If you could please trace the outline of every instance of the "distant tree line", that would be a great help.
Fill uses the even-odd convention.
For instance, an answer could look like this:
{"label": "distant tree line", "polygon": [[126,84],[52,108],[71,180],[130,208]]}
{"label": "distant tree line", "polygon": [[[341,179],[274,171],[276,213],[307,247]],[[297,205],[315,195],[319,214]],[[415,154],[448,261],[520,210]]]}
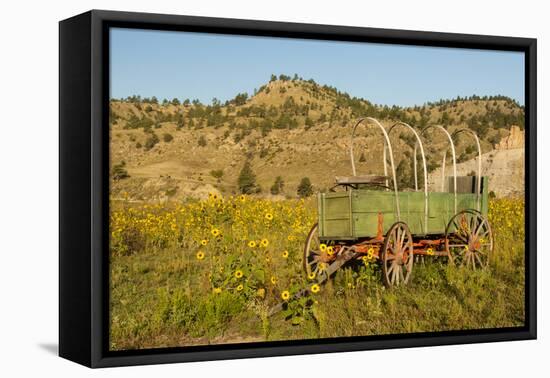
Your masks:
{"label": "distant tree line", "polygon": [[[280,81],[286,86],[300,86],[312,99],[305,100],[301,97],[299,101],[290,94],[280,106],[259,104],[251,104],[249,94],[244,92],[225,102],[223,106],[220,100],[213,98],[210,104],[203,104],[197,99],[171,100],[163,99],[161,106],[156,97],[142,97],[136,94],[120,100],[131,103],[145,112],[142,116],[131,115],[126,120],[124,127],[130,129],[143,128],[146,132],[166,122],[175,122],[177,129],[230,126],[235,142],[241,141],[254,130],[259,130],[264,137],[274,129],[292,129],[302,126],[308,129],[316,125],[346,125],[350,120],[366,115],[383,120],[399,120],[410,124],[414,127],[422,128],[431,123],[436,123],[446,126],[457,124],[465,124],[482,137],[486,136],[490,128],[499,129],[515,124],[524,129],[525,124],[524,109],[514,100],[502,95],[458,97],[451,99],[442,99],[435,102],[428,102],[423,106],[405,107],[374,104],[360,97],[354,97],[331,86],[317,84],[314,79],[305,80],[296,73],[292,76],[284,74],[277,75],[272,74],[269,82]],[[458,104],[464,101],[486,101],[486,108],[484,112],[474,114],[456,110]],[[158,111],[162,105],[184,106],[181,110],[169,112]],[[121,117],[111,110],[110,115],[110,123],[119,122]],[[264,85],[254,90],[255,94],[268,91],[270,85]],[[438,118],[434,118],[433,109],[437,109]],[[502,105],[511,111],[505,112],[501,109]]]}

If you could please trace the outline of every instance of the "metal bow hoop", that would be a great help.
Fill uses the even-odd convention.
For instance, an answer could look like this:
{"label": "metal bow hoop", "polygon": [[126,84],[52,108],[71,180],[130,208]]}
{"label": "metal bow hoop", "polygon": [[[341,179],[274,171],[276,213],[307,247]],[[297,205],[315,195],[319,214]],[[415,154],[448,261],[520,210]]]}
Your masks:
{"label": "metal bow hoop", "polygon": [[385,142],[384,149],[384,173],[387,177],[386,159],[386,155],[385,153],[387,148],[389,152],[390,161],[392,173],[392,177],[395,195],[397,214],[397,219],[400,220],[400,209],[398,191],[394,161],[393,152],[388,134],[384,127],[380,123],[379,121],[371,117],[366,117],[358,120],[353,128],[350,141],[350,154],[352,169],[353,176],[356,176],[356,169],[354,159],[353,147],[353,143],[357,127],[365,121],[365,126],[372,124],[378,127],[382,132],[384,137]]}
{"label": "metal bow hoop", "polygon": [[[425,154],[422,142],[420,137],[416,130],[408,124],[403,122],[398,122],[392,125],[388,131],[388,136],[390,136],[392,130],[398,127],[404,127],[408,130],[412,132],[416,139],[413,161],[414,176],[415,186],[415,191],[418,191],[417,169],[416,150],[416,145],[420,146],[420,150],[422,159],[423,166],[424,180],[424,196],[425,204],[424,208],[425,216],[425,227],[427,227],[428,221],[428,177],[426,161]],[[386,172],[386,162],[384,158],[384,168]]]}
{"label": "metal bow hoop", "polygon": [[478,167],[476,189],[476,202],[477,210],[480,211],[480,206],[481,206],[480,202],[481,192],[481,180],[482,170],[481,163],[482,155],[480,143],[479,139],[476,133],[471,130],[466,128],[462,128],[455,131],[452,135],[453,139],[457,137],[462,133],[466,133],[472,136],[475,140],[478,152]]}
{"label": "metal bow hoop", "polygon": [[[424,136],[424,135],[428,130],[433,128],[442,132],[446,136],[450,146],[452,154],[453,168],[453,179],[454,201],[454,213],[458,212],[457,211],[457,181],[456,158],[456,153],[454,144],[453,139],[451,135],[443,126],[439,125],[431,125],[426,127],[421,131],[420,136]],[[445,180],[445,176],[446,154],[447,150],[446,149],[443,155],[442,168],[442,172],[441,181],[442,191],[444,191]],[[417,147],[415,143],[414,156],[416,160],[417,154]],[[415,169],[415,183],[417,180],[416,176],[417,174]]]}

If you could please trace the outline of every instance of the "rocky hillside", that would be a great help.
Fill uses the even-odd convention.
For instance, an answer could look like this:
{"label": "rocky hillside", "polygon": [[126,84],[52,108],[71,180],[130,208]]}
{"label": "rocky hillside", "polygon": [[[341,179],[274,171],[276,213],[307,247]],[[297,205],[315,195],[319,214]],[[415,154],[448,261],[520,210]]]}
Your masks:
{"label": "rocky hillside", "polygon": [[[355,120],[361,116],[375,117],[388,127],[399,119],[419,129],[429,124],[440,123],[451,131],[461,127],[470,127],[482,137],[482,148],[485,154],[512,150],[506,147],[511,125],[519,125],[518,129],[512,129],[512,138],[523,129],[523,109],[514,101],[504,97],[481,98],[477,96],[440,101],[410,108],[378,106],[366,100],[352,97],[331,87],[319,85],[312,80],[307,81],[282,75],[261,86],[253,95],[241,94],[223,104],[215,99],[208,106],[197,101],[183,100],[160,101],[155,98],[142,98],[134,96],[123,100],[112,100],[110,115],[111,138],[112,198],[124,196],[134,200],[151,200],[180,199],[190,196],[201,197],[212,191],[230,194],[239,192],[238,177],[246,161],[250,164],[256,183],[254,191],[259,195],[271,195],[271,188],[279,175],[284,185],[277,185],[275,192],[287,196],[295,196],[297,187],[302,178],[309,177],[315,189],[326,189],[333,185],[335,175],[351,175],[349,156],[350,132]],[[366,128],[355,141],[356,161],[359,173],[382,173],[382,140],[379,131],[374,128]],[[413,138],[406,133],[398,132],[392,136],[401,187],[406,187],[412,184],[411,164]],[[446,140],[434,133],[426,144],[430,172],[437,169]],[[468,161],[475,156],[475,150],[469,142],[460,142],[457,147],[459,159],[467,172]]]}

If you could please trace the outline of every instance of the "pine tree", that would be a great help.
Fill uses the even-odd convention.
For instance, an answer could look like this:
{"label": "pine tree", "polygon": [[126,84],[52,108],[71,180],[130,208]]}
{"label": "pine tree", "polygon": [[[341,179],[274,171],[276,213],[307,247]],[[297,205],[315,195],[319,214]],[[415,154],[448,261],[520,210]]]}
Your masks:
{"label": "pine tree", "polygon": [[242,194],[250,194],[258,192],[258,187],[256,183],[256,176],[253,171],[250,162],[246,161],[239,175],[238,180],[238,188]]}
{"label": "pine tree", "polygon": [[313,188],[310,179],[307,177],[303,177],[297,189],[297,193],[299,197],[303,197],[302,198],[311,196],[313,193]]}
{"label": "pine tree", "polygon": [[276,195],[281,194],[283,190],[284,186],[284,182],[281,176],[277,176],[274,183],[271,188],[270,190],[271,194]]}

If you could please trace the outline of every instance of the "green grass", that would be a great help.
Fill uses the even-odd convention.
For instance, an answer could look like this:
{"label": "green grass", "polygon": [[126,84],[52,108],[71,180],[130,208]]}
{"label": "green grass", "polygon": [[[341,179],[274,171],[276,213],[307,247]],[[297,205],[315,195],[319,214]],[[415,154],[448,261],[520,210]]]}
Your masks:
{"label": "green grass", "polygon": [[[354,264],[340,270],[322,287],[319,293],[303,299],[290,301],[287,310],[267,317],[269,307],[280,301],[280,291],[268,285],[247,284],[243,291],[225,290],[218,294],[212,292],[212,281],[208,274],[213,268],[195,257],[196,250],[193,246],[174,245],[150,246],[131,254],[111,253],[111,314],[110,347],[115,350],[276,340],[300,339],[492,328],[522,326],[524,321],[524,262],[523,201],[506,199],[493,201],[490,206],[490,217],[495,237],[495,252],[487,269],[475,271],[449,265],[445,259],[432,257],[415,263],[412,282],[406,287],[387,289],[381,284],[380,270],[377,264]],[[289,279],[284,285],[294,291],[303,284],[300,272],[299,256],[290,248],[291,256],[286,262],[275,265],[278,276],[288,275]],[[266,295],[257,295],[260,285]],[[302,241],[298,240],[296,249]]]}

